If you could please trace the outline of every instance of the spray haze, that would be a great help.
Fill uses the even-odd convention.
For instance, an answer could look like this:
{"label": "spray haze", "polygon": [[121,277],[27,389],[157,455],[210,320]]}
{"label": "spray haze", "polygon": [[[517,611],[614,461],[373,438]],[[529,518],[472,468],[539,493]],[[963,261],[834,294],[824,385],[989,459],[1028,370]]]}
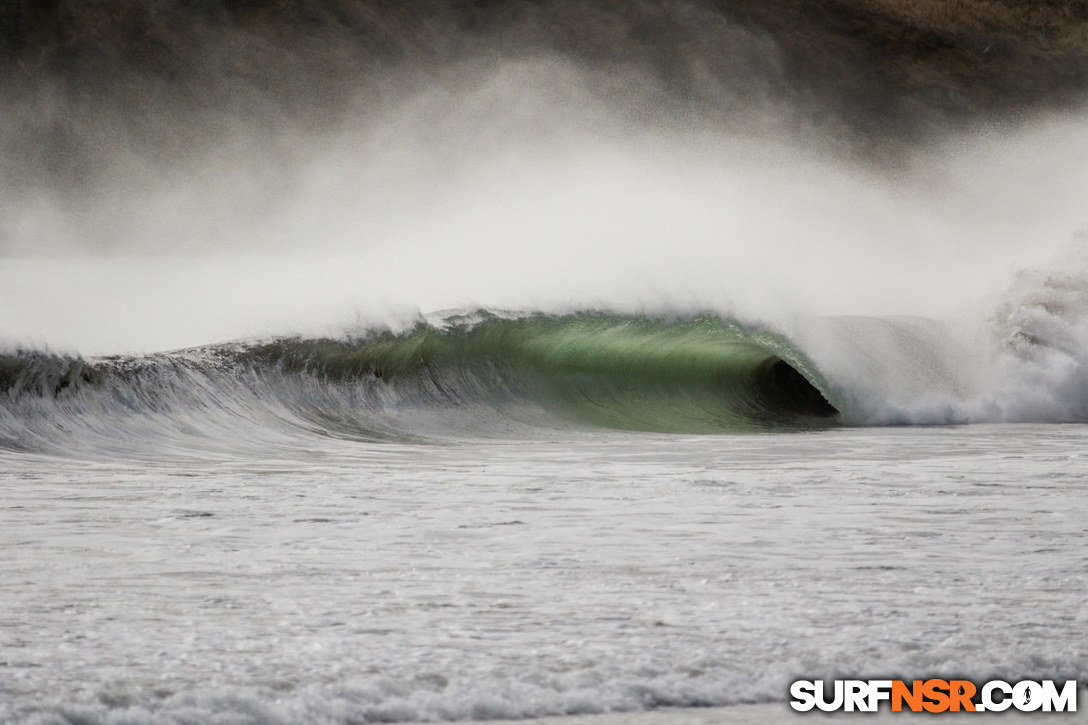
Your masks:
{"label": "spray haze", "polygon": [[[1071,329],[1053,346],[1009,300],[1031,294],[1006,292],[1018,271],[1056,265],[1088,222],[1082,203],[1088,180],[1088,128],[1075,104],[1083,80],[1082,17],[1065,14],[1056,50],[1014,25],[1043,20],[975,16],[956,21],[860,2],[819,5],[688,2],[601,3],[581,9],[558,3],[314,3],[278,8],[225,2],[188,10],[169,2],[133,10],[64,2],[47,18],[20,17],[7,43],[14,70],[6,81],[4,198],[0,218],[2,337],[11,345],[48,346],[91,354],[163,350],[263,335],[313,334],[413,319],[433,310],[491,308],[564,314],[580,310],[685,316],[706,311],[771,327],[794,338],[842,391],[855,420],[880,422],[1015,418],[1035,404],[993,403],[986,391],[1008,387],[1029,359],[1037,383],[1050,353],[1024,351],[1024,344],[1062,351],[1063,380],[1076,380],[1083,358],[1077,315],[1059,315]],[[884,339],[872,323],[812,322],[815,317],[893,315],[938,319]],[[969,366],[979,356],[993,361],[1001,384],[975,379]],[[1081,287],[1073,286],[1063,309],[1079,310]],[[880,38],[896,37],[901,45],[881,51]],[[1061,419],[1078,419],[1077,403]]]}

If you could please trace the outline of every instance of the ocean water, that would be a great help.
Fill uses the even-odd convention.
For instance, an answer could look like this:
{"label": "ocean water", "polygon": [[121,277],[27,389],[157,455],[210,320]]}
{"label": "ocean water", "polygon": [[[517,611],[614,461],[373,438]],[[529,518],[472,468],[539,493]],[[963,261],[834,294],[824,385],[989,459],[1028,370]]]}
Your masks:
{"label": "ocean water", "polygon": [[793,678],[958,675],[972,677],[1084,679],[1088,674],[1085,520],[1086,425],[983,425],[950,427],[836,428],[817,431],[694,436],[602,431],[563,431],[498,439],[458,437],[424,443],[357,441],[301,430],[289,440],[266,440],[249,450],[163,448],[154,460],[130,461],[40,453],[3,453],[3,586],[0,715],[4,723],[350,723],[502,718],[785,701]]}
{"label": "ocean water", "polygon": [[0,713],[2,725],[313,725],[518,718],[764,704],[751,715],[774,723],[796,678],[1088,679],[1088,254],[1088,125],[1077,111],[941,135],[876,159],[759,109],[738,128],[620,109],[573,63],[538,53],[447,77],[321,132],[285,127],[267,148],[255,121],[162,169],[118,150],[95,189],[23,189],[18,178],[0,178]]}

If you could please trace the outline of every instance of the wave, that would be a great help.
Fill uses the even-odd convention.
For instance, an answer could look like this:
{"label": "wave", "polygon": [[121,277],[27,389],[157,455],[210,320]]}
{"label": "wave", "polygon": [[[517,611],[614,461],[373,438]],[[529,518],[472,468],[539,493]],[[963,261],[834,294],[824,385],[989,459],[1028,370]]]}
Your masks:
{"label": "wave", "polygon": [[1029,274],[990,318],[991,339],[982,341],[949,325],[919,318],[833,317],[808,319],[789,335],[713,313],[684,316],[585,311],[565,314],[515,313],[485,310],[439,314],[403,330],[376,329],[341,337],[293,337],[215,345],[138,357],[82,358],[21,349],[0,357],[0,446],[12,450],[127,452],[155,438],[180,450],[280,443],[300,434],[351,440],[386,441],[472,436],[536,435],[542,429],[598,429],[697,434],[809,430],[839,425],[894,425],[993,422],[1088,422],[1088,371],[1081,299],[1082,279]]}
{"label": "wave", "polygon": [[781,337],[712,316],[680,321],[589,313],[558,317],[543,315],[510,319],[488,314],[448,318],[440,328],[423,323],[407,334],[381,334],[357,341],[285,340],[247,350],[243,355],[277,362],[289,369],[315,372],[327,378],[382,381],[402,399],[427,406],[528,399],[569,420],[612,428],[674,432],[708,432],[758,426],[802,426],[835,418],[837,412],[820,387],[827,388],[800,352]]}
{"label": "wave", "polygon": [[50,438],[48,421],[63,420],[65,427],[82,418],[99,429],[109,421],[128,430],[109,433],[116,442],[147,429],[139,420],[154,417],[160,429],[205,429],[212,438],[235,417],[252,426],[299,427],[326,435],[372,439],[418,435],[506,432],[519,427],[592,427],[677,433],[708,433],[765,429],[786,430],[832,425],[840,419],[826,383],[801,351],[780,335],[712,315],[677,320],[590,312],[568,315],[505,316],[483,311],[446,317],[435,323],[421,322],[407,332],[375,331],[349,338],[286,338],[257,343],[222,345],[148,357],[86,359],[22,351],[0,358],[0,385],[6,392],[3,446],[34,449]]}

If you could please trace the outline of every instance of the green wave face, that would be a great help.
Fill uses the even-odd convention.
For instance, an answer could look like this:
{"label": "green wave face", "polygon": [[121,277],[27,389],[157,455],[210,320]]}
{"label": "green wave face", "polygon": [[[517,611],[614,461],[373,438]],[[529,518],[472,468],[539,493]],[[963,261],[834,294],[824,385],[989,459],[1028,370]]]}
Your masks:
{"label": "green wave face", "polygon": [[691,433],[826,426],[837,421],[838,413],[825,394],[826,387],[804,356],[783,338],[714,316],[675,320],[587,313],[564,316],[538,316],[510,319],[482,313],[471,318],[455,316],[441,325],[421,324],[405,334],[382,333],[351,341],[317,340],[282,340],[248,350],[246,355],[339,380],[365,378],[393,387],[401,401],[444,407],[482,402],[502,407],[511,402],[531,403],[570,422],[628,430]]}

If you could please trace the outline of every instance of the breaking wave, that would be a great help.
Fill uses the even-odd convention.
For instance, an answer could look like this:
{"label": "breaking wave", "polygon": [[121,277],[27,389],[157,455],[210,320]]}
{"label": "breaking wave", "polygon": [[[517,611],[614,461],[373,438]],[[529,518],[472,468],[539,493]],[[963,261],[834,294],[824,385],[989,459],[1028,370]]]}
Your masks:
{"label": "breaking wave", "polygon": [[790,336],[715,314],[675,317],[593,312],[521,315],[480,310],[420,321],[405,331],[375,330],[344,337],[294,337],[202,347],[173,353],[131,357],[82,358],[21,349],[0,358],[0,445],[10,450],[129,452],[155,438],[171,446],[206,452],[243,441],[260,445],[288,442],[297,434],[371,441],[534,434],[542,429],[595,428],[697,434],[802,430],[837,425],[936,424],[976,422],[1081,422],[1088,420],[1081,320],[1069,311],[1080,309],[1078,281],[1045,276],[1021,281],[1021,304],[1007,304],[992,315],[990,341],[965,339],[950,326],[918,318],[815,317]]}
{"label": "breaking wave", "polygon": [[20,351],[0,359],[0,384],[5,390],[3,445],[14,449],[53,448],[62,432],[76,425],[108,450],[124,440],[154,434],[218,439],[226,430],[295,428],[323,435],[371,440],[417,436],[502,433],[539,427],[592,427],[661,432],[707,433],[767,429],[798,429],[833,424],[839,417],[825,382],[803,353],[781,336],[712,315],[674,320],[592,313],[514,317],[482,312],[446,317],[438,323],[421,322],[407,332],[378,331],[343,339],[284,338],[260,343],[224,345],[148,357],[86,359]]}

